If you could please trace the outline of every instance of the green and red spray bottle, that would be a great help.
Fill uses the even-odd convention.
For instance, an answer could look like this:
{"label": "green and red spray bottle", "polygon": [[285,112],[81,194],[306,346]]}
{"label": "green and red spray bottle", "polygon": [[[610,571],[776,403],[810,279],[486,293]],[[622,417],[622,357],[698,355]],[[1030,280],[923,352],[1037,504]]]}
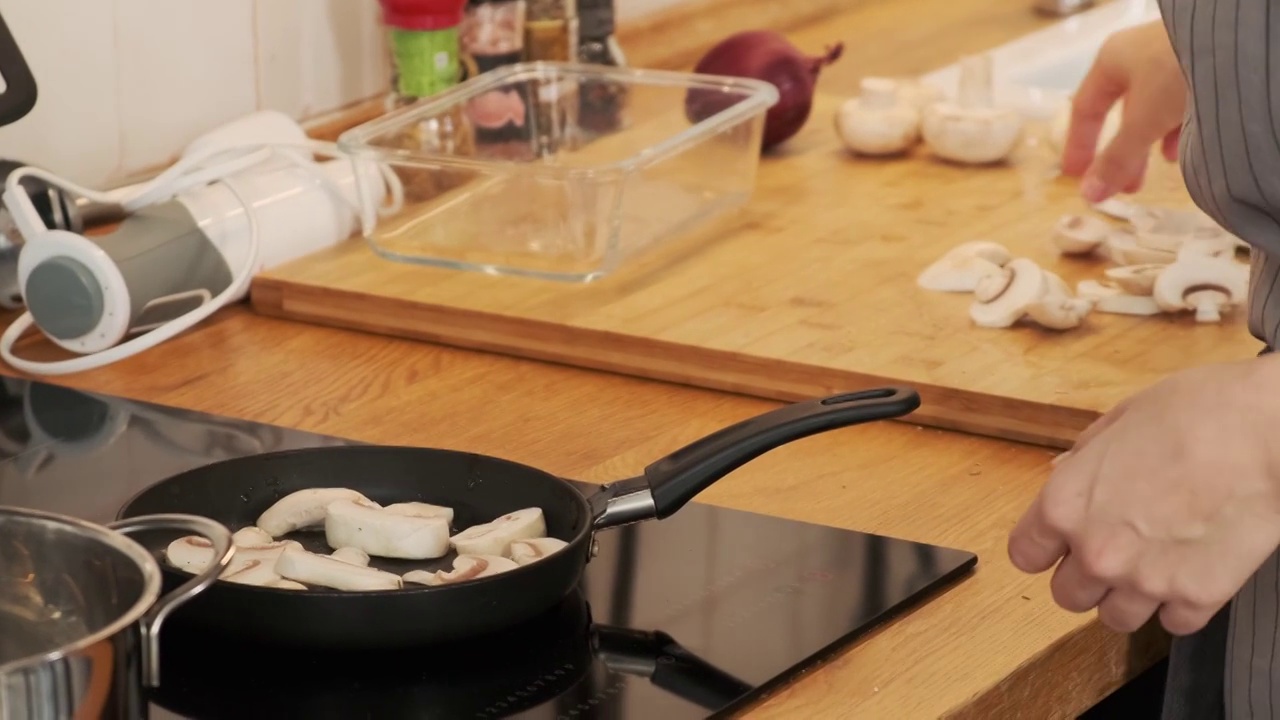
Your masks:
{"label": "green and red spray bottle", "polygon": [[379,0],[383,14],[383,24],[391,31],[389,37],[394,69],[394,89],[401,99],[409,101],[436,94],[458,83],[460,79],[460,52],[459,29],[464,16],[466,0]]}

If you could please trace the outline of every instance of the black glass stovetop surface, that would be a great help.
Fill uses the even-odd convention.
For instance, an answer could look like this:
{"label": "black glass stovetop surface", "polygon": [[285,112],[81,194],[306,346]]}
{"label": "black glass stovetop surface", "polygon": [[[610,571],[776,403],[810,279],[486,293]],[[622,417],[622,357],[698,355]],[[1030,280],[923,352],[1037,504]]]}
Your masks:
{"label": "black glass stovetop surface", "polygon": [[[974,566],[977,557],[965,552],[694,503],[670,518],[600,533],[600,552],[590,564],[578,591],[538,618],[512,631],[449,646],[355,656],[297,652],[206,637],[174,615],[163,631],[163,687],[153,695],[151,718],[377,718],[659,719],[682,720],[731,713],[841,650],[865,632],[928,598]],[[152,483],[201,464],[247,454],[311,446],[349,444],[344,440],[6,378],[0,380],[0,503],[48,510],[108,523],[127,499]]]}

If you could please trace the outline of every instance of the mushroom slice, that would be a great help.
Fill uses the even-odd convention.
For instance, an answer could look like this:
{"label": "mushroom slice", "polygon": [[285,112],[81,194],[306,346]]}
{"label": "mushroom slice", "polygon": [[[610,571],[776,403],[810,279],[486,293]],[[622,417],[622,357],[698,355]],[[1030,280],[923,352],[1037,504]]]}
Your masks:
{"label": "mushroom slice", "polygon": [[449,549],[449,523],[441,517],[417,517],[389,512],[381,508],[372,508],[347,500],[339,500],[328,507],[324,528],[327,542],[334,549],[349,547],[359,549],[371,556],[415,560],[438,558],[447,554]]}
{"label": "mushroom slice", "polygon": [[1050,296],[1029,307],[1026,312],[1027,316],[1040,325],[1048,329],[1059,330],[1067,330],[1078,326],[1093,308],[1092,302],[1088,300],[1056,296]]}
{"label": "mushroom slice", "polygon": [[1153,290],[1153,297],[1161,309],[1167,312],[1177,312],[1183,310],[1195,310],[1196,322],[1220,322],[1221,312],[1244,301],[1248,290],[1249,275],[1248,266],[1229,258],[1220,258],[1193,255],[1183,257],[1169,266],[1157,277]]}
{"label": "mushroom slice", "polygon": [[275,569],[275,561],[260,558],[247,561],[234,569],[230,568],[220,576],[220,579],[233,583],[260,586],[266,586],[282,579]]}
{"label": "mushroom slice", "polygon": [[1190,240],[1214,240],[1223,245],[1235,248],[1235,239],[1231,236],[1209,216],[1198,209],[1143,208],[1130,219],[1130,224],[1134,227],[1138,244],[1144,247],[1176,253]]}
{"label": "mushroom slice", "polygon": [[484,554],[461,554],[454,559],[453,570],[432,572],[422,571],[411,571],[403,576],[404,581],[431,586],[447,585],[495,575],[515,569],[520,566],[512,560],[499,556]]}
{"label": "mushroom slice", "polygon": [[1113,296],[1101,298],[1094,301],[1094,309],[1098,312],[1108,314],[1117,314],[1137,316],[1154,316],[1162,312],[1153,297],[1132,295],[1122,293]]}
{"label": "mushroom slice", "polygon": [[272,544],[275,540],[273,536],[260,528],[255,526],[249,526],[237,531],[233,536],[233,542],[237,547],[246,548],[252,548],[264,546]]}
{"label": "mushroom slice", "polygon": [[1043,269],[1048,285],[1048,294],[1065,298],[1072,298],[1072,293],[1070,286],[1059,275]]}
{"label": "mushroom slice", "polygon": [[369,566],[371,559],[369,555],[361,549],[353,547],[341,547],[330,554],[330,557],[354,565],[364,567]]}
{"label": "mushroom slice", "polygon": [[[214,551],[211,541],[197,536],[187,536],[174,541],[166,548],[165,556],[170,565],[185,572],[197,574],[207,569],[214,562]],[[286,548],[302,546],[295,541],[274,541],[269,545],[251,548],[237,547],[230,562],[219,576],[223,578],[238,571],[254,560],[262,560],[273,563]]]}
{"label": "mushroom slice", "polygon": [[546,536],[546,527],[542,509],[533,506],[506,514],[489,523],[471,527],[450,538],[449,541],[460,555],[503,555],[512,541],[542,537]]}
{"label": "mushroom slice", "polygon": [[[172,566],[180,570],[194,574],[198,574],[208,568],[214,559],[214,550],[212,542],[205,538],[197,536],[186,536],[178,539],[169,544],[165,551],[166,561]],[[240,556],[238,552],[233,557],[233,561]]]}
{"label": "mushroom slice", "polygon": [[[194,574],[202,572],[214,562],[214,549],[210,540],[197,536],[187,536],[174,541],[166,548],[165,555],[169,564],[178,569]],[[294,540],[285,541],[273,541],[269,544],[253,547],[243,547],[237,546],[230,562],[220,576],[224,578],[242,568],[253,560],[262,560],[273,562],[287,547],[302,546]]]}
{"label": "mushroom slice", "polygon": [[[173,541],[165,551],[165,556],[174,567],[192,574],[203,573],[214,561],[214,546],[206,539],[195,535]],[[218,577],[225,580],[254,563],[260,561],[270,568],[285,550],[292,547],[302,548],[302,543],[295,541],[274,541],[263,546],[251,547],[237,547],[232,559]]]}
{"label": "mushroom slice", "polygon": [[297,491],[281,498],[259,517],[257,526],[272,536],[277,538],[297,530],[317,526],[324,522],[327,507],[340,500],[359,501],[373,507],[377,505],[357,491],[343,488],[314,488]]}
{"label": "mushroom slice", "polygon": [[1011,258],[1007,249],[1000,244],[988,241],[970,241],[955,247],[923,271],[917,278],[917,285],[923,289],[940,292],[972,292],[983,277],[997,273]]}
{"label": "mushroom slice", "polygon": [[1105,276],[1114,282],[1124,292],[1132,295],[1145,296],[1151,295],[1157,277],[1169,265],[1163,264],[1141,264],[1110,268],[1104,271]]}
{"label": "mushroom slice", "polygon": [[1137,231],[1134,235],[1135,242],[1141,247],[1153,250],[1177,254],[1187,240],[1188,236],[1173,234],[1164,234],[1153,232]]}
{"label": "mushroom slice", "polygon": [[281,578],[266,584],[265,587],[290,590],[308,590],[307,586],[292,580]]}
{"label": "mushroom slice", "polygon": [[515,563],[522,566],[535,562],[556,552],[566,547],[568,543],[560,539],[547,537],[513,541],[508,548],[508,555]]}
{"label": "mushroom slice", "polygon": [[1132,231],[1120,229],[1115,229],[1109,235],[1106,242],[1107,255],[1116,263],[1122,265],[1157,264],[1170,264],[1176,260],[1176,253],[1149,248],[1138,244],[1136,237]]}
{"label": "mushroom slice", "polygon": [[385,510],[391,513],[423,518],[441,518],[449,523],[453,523],[454,511],[451,507],[441,506],[418,502],[406,502],[386,506]]}
{"label": "mushroom slice", "polygon": [[952,260],[944,260],[931,266],[921,273],[917,280],[918,285],[924,289],[940,292],[972,292],[982,278],[999,272],[1000,266],[978,257],[965,257]]}
{"label": "mushroom slice", "polygon": [[1077,283],[1076,293],[1079,297],[1096,302],[1097,300],[1108,297],[1114,297],[1123,294],[1122,290],[1116,286],[1104,283],[1094,280],[1085,280]]}
{"label": "mushroom slice", "polygon": [[353,565],[333,558],[308,552],[300,548],[290,548],[281,555],[275,566],[275,572],[284,578],[305,584],[347,591],[376,591],[401,589],[402,579],[397,575],[372,568]]}
{"label": "mushroom slice", "polygon": [[438,577],[445,571],[437,571],[415,570],[407,573],[402,576],[403,583],[411,583],[430,586],[435,586],[444,584]]}
{"label": "mushroom slice", "polygon": [[1143,206],[1136,206],[1128,219],[1135,229],[1142,233],[1152,233],[1169,236],[1187,236],[1206,231],[1217,233],[1226,233],[1210,216],[1197,208],[1166,208]]}
{"label": "mushroom slice", "polygon": [[1207,237],[1193,237],[1186,240],[1177,253],[1178,259],[1187,256],[1206,256],[1218,258],[1234,258],[1239,248],[1239,241],[1233,236],[1221,234]]}
{"label": "mushroom slice", "polygon": [[1141,213],[1145,212],[1145,208],[1137,204],[1115,197],[1100,202],[1091,204],[1092,209],[1102,214],[1115,219],[1132,222],[1133,218]]}
{"label": "mushroom slice", "polygon": [[1060,253],[1071,255],[1082,255],[1091,253],[1100,248],[1106,240],[1111,227],[1107,222],[1095,217],[1071,214],[1062,216],[1056,224],[1052,237],[1053,243]]}
{"label": "mushroom slice", "polygon": [[1162,312],[1150,295],[1132,295],[1124,292],[1118,287],[1091,280],[1086,280],[1078,283],[1077,290],[1079,297],[1092,301],[1094,310],[1101,313],[1146,316],[1158,315]]}
{"label": "mushroom slice", "polygon": [[998,265],[1002,266],[1008,263],[1012,258],[1010,251],[1000,243],[984,240],[978,240],[965,243],[952,250],[953,252],[962,251],[967,254],[981,258]]}
{"label": "mushroom slice", "polygon": [[1050,281],[1040,267],[1028,258],[1016,258],[1004,267],[1001,275],[986,277],[974,292],[975,300],[970,307],[969,314],[974,323],[981,327],[994,328],[1009,328],[1024,316],[1029,308],[1047,296],[1050,291]]}
{"label": "mushroom slice", "polygon": [[298,541],[292,540],[278,540],[266,545],[263,545],[251,548],[239,548],[236,553],[237,557],[249,559],[254,558],[267,558],[274,559],[287,549],[292,548],[299,548],[303,546]]}

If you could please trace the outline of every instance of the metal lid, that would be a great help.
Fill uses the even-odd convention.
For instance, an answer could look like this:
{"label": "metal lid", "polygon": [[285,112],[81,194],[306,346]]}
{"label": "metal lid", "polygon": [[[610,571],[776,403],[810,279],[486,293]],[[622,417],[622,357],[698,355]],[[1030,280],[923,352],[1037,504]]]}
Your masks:
{"label": "metal lid", "polygon": [[57,339],[67,340],[82,337],[97,327],[104,311],[103,291],[95,276],[83,263],[65,256],[57,256],[40,263],[30,273],[24,286],[24,298],[28,309],[42,331]]}

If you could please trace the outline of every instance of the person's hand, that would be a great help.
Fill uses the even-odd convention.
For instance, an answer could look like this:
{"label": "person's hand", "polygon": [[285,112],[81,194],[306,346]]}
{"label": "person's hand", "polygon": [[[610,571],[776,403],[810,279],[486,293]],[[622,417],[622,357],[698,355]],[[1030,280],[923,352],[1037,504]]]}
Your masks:
{"label": "person's hand", "polygon": [[[1160,20],[1119,31],[1107,39],[1072,100],[1072,114],[1062,160],[1063,174],[1082,178],[1081,191],[1088,202],[1099,202],[1119,192],[1136,192],[1143,183],[1152,146],[1161,142],[1163,155],[1171,162],[1177,159],[1179,137],[1186,107],[1187,89],[1181,70],[1164,26]],[[1101,152],[1097,152],[1099,135],[1109,111],[1123,97],[1122,121],[1114,138]]]}
{"label": "person's hand", "polygon": [[1162,625],[1173,634],[1187,634],[1202,628],[1237,592],[1280,543],[1280,386],[1280,355],[1236,363],[1203,367],[1181,372],[1131,397],[1087,428],[1071,451],[1058,458],[1050,478],[1009,537],[1009,555],[1014,565],[1027,573],[1040,573],[1058,565],[1050,583],[1054,600],[1067,611],[1086,612],[1096,607],[1101,621],[1116,631],[1132,632],[1158,612]]}

